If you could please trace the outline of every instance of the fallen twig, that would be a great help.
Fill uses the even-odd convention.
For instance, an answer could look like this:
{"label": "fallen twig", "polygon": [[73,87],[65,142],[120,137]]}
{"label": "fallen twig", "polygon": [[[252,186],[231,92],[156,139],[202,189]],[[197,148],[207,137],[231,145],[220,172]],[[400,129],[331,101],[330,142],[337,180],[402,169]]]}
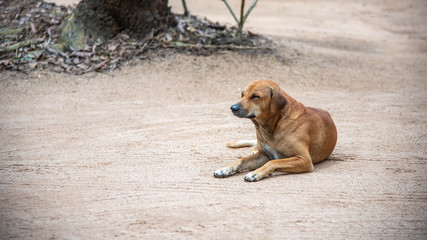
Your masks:
{"label": "fallen twig", "polygon": [[97,65],[96,64],[95,69],[101,69],[105,67],[109,60],[110,59],[107,59],[105,60]]}
{"label": "fallen twig", "polygon": [[48,51],[57,55],[59,55],[65,58],[65,59],[69,59],[69,56],[65,53],[61,51],[53,49],[49,47],[46,47],[46,48]]}

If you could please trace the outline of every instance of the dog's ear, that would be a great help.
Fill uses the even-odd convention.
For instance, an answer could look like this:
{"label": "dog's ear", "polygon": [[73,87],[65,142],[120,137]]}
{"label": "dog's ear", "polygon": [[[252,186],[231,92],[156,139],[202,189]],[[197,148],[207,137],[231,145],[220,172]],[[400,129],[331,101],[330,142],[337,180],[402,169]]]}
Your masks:
{"label": "dog's ear", "polygon": [[287,101],[284,95],[280,90],[280,88],[276,87],[275,88],[271,88],[271,92],[270,109],[271,114],[274,115],[278,113],[286,106],[287,102]]}

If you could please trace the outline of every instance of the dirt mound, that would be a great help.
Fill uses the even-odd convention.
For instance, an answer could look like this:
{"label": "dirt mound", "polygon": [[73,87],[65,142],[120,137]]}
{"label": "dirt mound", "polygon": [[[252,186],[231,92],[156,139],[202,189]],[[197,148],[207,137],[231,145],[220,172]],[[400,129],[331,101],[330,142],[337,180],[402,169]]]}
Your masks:
{"label": "dirt mound", "polygon": [[47,3],[43,1],[32,1],[10,1],[0,2],[0,14],[4,20],[0,24],[0,69],[7,70],[23,71],[27,72],[36,69],[50,69],[56,72],[65,72],[75,74],[82,74],[94,71],[110,72],[126,63],[130,60],[138,58],[146,59],[161,55],[170,55],[174,52],[201,55],[207,55],[222,50],[242,51],[259,53],[269,51],[272,42],[263,37],[245,31],[241,39],[236,37],[237,28],[224,25],[194,16],[173,15],[170,26],[166,31],[154,32],[149,36],[142,39],[132,38],[124,32],[105,43],[96,43],[88,45],[81,49],[72,49],[68,53],[53,47],[58,41],[60,23],[73,11],[74,7],[57,6],[53,3]]}

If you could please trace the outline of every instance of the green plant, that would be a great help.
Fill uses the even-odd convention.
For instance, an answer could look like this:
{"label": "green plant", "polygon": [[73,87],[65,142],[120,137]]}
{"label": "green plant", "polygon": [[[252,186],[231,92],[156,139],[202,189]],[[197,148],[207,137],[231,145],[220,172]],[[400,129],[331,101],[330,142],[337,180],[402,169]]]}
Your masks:
{"label": "green plant", "polygon": [[251,5],[246,12],[244,14],[245,0],[241,0],[240,16],[240,20],[237,18],[233,10],[230,6],[227,0],[222,0],[225,4],[238,25],[237,38],[241,39],[243,27],[245,22],[247,19],[250,13],[258,2],[258,0],[254,0]]}
{"label": "green plant", "polygon": [[189,17],[190,17],[190,13],[187,7],[187,5],[185,0],[182,0],[182,4],[184,9],[184,15],[188,16]]}

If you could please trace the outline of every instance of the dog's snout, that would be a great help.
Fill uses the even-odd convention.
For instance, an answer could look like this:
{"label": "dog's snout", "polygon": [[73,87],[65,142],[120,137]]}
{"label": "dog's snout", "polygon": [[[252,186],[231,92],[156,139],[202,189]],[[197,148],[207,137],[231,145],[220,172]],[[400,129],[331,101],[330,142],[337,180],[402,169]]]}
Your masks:
{"label": "dog's snout", "polygon": [[232,112],[236,112],[240,110],[240,108],[238,104],[235,104],[230,107],[230,108]]}

